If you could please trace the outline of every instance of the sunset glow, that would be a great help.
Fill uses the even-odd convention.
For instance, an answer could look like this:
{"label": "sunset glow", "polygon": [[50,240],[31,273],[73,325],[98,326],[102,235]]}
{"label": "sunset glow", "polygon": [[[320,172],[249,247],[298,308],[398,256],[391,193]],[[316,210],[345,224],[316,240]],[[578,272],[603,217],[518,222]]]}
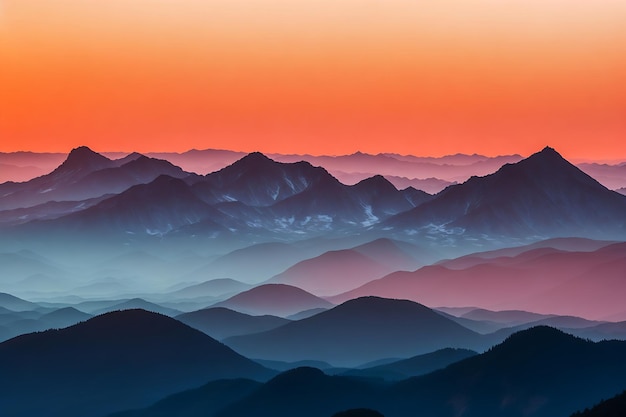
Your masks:
{"label": "sunset glow", "polygon": [[549,143],[568,158],[626,158],[626,8],[624,1],[532,1],[455,0],[412,2],[403,0],[383,1],[277,0],[148,1],[144,0],[84,1],[8,0],[0,6],[0,151],[28,150],[65,152],[81,144],[99,150],[174,151],[211,148],[287,153],[342,154],[358,151],[432,155],[479,152],[490,155],[510,153],[530,154]]}

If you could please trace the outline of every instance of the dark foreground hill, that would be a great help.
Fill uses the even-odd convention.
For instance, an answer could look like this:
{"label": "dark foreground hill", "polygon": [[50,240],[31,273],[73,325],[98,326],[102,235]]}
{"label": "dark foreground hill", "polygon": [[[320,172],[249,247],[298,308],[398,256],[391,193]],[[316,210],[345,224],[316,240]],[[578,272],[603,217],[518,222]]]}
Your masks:
{"label": "dark foreground hill", "polygon": [[[267,417],[297,416],[304,417],[330,416],[339,411],[360,408],[376,409],[386,417],[434,416],[439,417],[544,417],[565,416],[621,392],[626,384],[626,342],[616,341],[596,343],[580,339],[549,327],[536,327],[512,335],[505,341],[482,354],[459,361],[439,371],[393,384],[385,384],[375,380],[341,376],[330,376],[311,368],[300,368],[286,372],[254,390],[249,395],[217,412],[208,408],[201,414],[202,405],[191,413],[186,412],[176,413],[177,417],[183,417],[203,415],[207,417],[237,417],[244,416]],[[143,417],[161,416],[165,414],[138,414]],[[201,398],[189,398],[191,402],[200,403]]]}
{"label": "dark foreground hill", "polygon": [[175,320],[165,316],[140,310],[127,310],[102,315],[68,328],[20,336],[0,344],[0,414],[13,417],[48,416],[80,417],[99,416],[118,410],[143,407],[169,394],[202,385],[211,380],[243,377],[255,379],[265,379],[272,375],[270,371],[238,354],[210,337]]}

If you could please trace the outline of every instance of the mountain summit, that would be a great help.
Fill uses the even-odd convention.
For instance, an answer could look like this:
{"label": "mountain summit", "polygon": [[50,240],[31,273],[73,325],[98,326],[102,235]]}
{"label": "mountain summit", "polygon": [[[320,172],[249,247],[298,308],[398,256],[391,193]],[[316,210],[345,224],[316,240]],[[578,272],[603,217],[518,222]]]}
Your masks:
{"label": "mountain summit", "polygon": [[85,146],[81,146],[73,149],[69,154],[66,160],[57,168],[56,172],[82,170],[90,172],[115,166],[115,163],[111,160]]}
{"label": "mountain summit", "polygon": [[390,220],[389,224],[397,228],[407,229],[435,225],[449,230],[455,228],[470,233],[520,237],[541,236],[545,237],[568,236],[585,236],[592,237],[623,236],[626,232],[626,198],[606,188],[566,160],[552,148],[548,147],[515,164],[506,164],[495,173],[482,177],[473,177],[463,184],[451,186],[440,193],[433,200]]}

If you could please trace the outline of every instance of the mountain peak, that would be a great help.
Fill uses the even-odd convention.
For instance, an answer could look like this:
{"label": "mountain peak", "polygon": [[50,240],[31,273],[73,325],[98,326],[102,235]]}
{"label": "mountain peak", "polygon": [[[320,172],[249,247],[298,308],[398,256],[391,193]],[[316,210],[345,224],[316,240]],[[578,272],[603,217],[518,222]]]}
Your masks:
{"label": "mountain peak", "polygon": [[75,148],[69,153],[67,158],[60,167],[72,170],[86,168],[93,170],[103,169],[111,166],[112,161],[104,156],[92,150],[86,146],[82,146]]}
{"label": "mountain peak", "polygon": [[553,148],[549,146],[545,146],[541,151],[537,152],[529,157],[530,158],[535,158],[539,157],[546,158],[552,158],[550,159],[556,158],[560,160],[565,160],[559,152],[558,152]]}
{"label": "mountain peak", "polygon": [[239,160],[240,161],[255,162],[265,162],[270,161],[274,161],[261,152],[256,151],[248,154]]}
{"label": "mountain peak", "polygon": [[578,169],[568,161],[552,147],[546,146],[545,148],[514,164],[506,164],[505,166],[515,165],[522,166],[528,166],[535,165],[544,167],[550,170],[557,170],[566,167],[570,167],[578,171]]}

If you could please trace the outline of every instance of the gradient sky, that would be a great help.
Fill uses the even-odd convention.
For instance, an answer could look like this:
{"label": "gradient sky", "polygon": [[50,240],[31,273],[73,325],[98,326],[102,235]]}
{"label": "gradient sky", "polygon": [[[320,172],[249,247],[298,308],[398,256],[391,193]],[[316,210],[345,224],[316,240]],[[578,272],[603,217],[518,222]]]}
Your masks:
{"label": "gradient sky", "polygon": [[356,151],[435,155],[476,152],[490,155],[510,153],[530,154],[549,144],[569,158],[626,159],[626,1],[620,0],[91,0],[0,0],[0,151],[31,150],[64,152],[83,143],[101,151],[182,151],[192,148],[224,148],[246,151],[325,154],[344,154]]}

